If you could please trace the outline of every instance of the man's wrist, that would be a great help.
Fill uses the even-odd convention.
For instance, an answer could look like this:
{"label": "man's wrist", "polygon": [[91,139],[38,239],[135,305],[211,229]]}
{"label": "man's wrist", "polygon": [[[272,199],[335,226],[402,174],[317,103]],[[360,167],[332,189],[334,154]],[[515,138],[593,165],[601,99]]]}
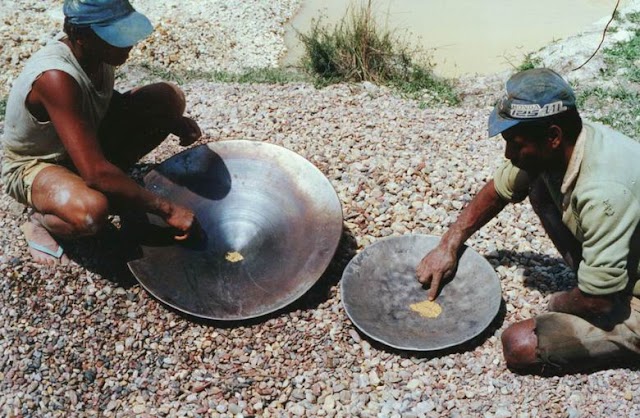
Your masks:
{"label": "man's wrist", "polygon": [[453,224],[449,229],[442,238],[440,245],[444,249],[448,252],[456,255],[463,243],[461,239],[463,235],[461,231]]}
{"label": "man's wrist", "polygon": [[173,211],[173,205],[167,200],[157,196],[154,200],[152,205],[151,212],[159,216],[164,219],[168,218],[172,215]]}

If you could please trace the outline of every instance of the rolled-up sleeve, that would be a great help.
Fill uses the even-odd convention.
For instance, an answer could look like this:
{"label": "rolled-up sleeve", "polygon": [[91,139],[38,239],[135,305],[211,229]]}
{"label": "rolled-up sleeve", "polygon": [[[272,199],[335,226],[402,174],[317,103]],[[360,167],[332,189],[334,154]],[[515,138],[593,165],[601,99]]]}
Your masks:
{"label": "rolled-up sleeve", "polygon": [[625,289],[629,280],[628,269],[628,262],[631,240],[638,225],[638,216],[640,212],[640,205],[635,195],[627,188],[619,183],[603,182],[591,186],[578,194],[574,206],[584,238],[583,245],[583,259],[580,264],[577,272],[579,288],[586,293],[597,295],[611,294]]}
{"label": "rolled-up sleeve", "polygon": [[529,190],[529,178],[526,172],[516,167],[509,161],[505,161],[494,173],[493,179],[496,191],[499,196],[506,201],[514,203],[520,202],[527,197]]}

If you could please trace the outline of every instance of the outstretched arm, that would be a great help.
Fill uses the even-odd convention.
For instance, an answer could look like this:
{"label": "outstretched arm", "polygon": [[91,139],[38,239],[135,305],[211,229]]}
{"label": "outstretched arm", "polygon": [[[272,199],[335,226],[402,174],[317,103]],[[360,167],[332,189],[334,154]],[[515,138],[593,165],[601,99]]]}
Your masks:
{"label": "outstretched arm", "polygon": [[443,236],[438,246],[423,258],[417,268],[417,278],[423,284],[431,286],[428,295],[429,300],[435,300],[442,280],[452,275],[456,269],[458,252],[466,240],[494,217],[506,206],[506,202],[496,192],[493,180],[490,180],[463,210],[458,218]]}

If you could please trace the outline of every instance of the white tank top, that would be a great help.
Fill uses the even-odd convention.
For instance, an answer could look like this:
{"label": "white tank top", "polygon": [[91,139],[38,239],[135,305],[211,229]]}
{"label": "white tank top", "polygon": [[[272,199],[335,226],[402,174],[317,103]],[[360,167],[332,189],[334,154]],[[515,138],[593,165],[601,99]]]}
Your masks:
{"label": "white tank top", "polygon": [[60,33],[27,61],[22,72],[13,84],[7,103],[4,129],[3,146],[8,158],[25,162],[32,159],[49,162],[56,162],[66,159],[67,154],[52,123],[38,121],[29,111],[26,106],[26,99],[32,88],[33,83],[47,70],[60,70],[72,76],[79,84],[82,94],[82,111],[86,120],[97,130],[106,113],[113,93],[114,79],[114,67],[106,64],[101,65],[98,76],[102,77],[100,90],[96,89],[88,76],[81,67],[69,47],[60,41],[66,34]]}

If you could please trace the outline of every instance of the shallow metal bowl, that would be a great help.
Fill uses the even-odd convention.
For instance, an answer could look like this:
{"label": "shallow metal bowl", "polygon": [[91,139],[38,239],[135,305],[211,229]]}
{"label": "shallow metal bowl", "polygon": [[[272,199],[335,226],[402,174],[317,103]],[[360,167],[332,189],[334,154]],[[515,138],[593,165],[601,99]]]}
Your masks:
{"label": "shallow metal bowl", "polygon": [[351,321],[365,334],[377,341],[397,349],[420,351],[433,351],[448,348],[466,342],[485,330],[497,314],[501,303],[501,289],[498,277],[489,262],[468,246],[464,249],[455,278],[444,285],[436,301],[442,308],[441,314],[434,318],[423,317],[409,306],[427,300],[428,289],[424,289],[416,278],[416,268],[424,255],[437,246],[440,237],[416,234],[382,239],[366,248],[350,261],[343,274],[341,282],[341,293],[344,308]]}
{"label": "shallow metal bowl", "polygon": [[[272,144],[240,140],[213,143],[193,148],[176,155],[159,165],[144,178],[145,186],[156,193],[191,208],[195,213],[207,237],[201,242],[152,241],[143,244],[143,258],[129,262],[131,271],[146,290],[166,304],[191,315],[214,320],[239,320],[257,317],[280,309],[303,295],[321,276],[331,261],[340,239],[342,228],[342,210],[337,194],[328,180],[313,164],[294,152]],[[153,218],[151,224],[160,224]]]}

